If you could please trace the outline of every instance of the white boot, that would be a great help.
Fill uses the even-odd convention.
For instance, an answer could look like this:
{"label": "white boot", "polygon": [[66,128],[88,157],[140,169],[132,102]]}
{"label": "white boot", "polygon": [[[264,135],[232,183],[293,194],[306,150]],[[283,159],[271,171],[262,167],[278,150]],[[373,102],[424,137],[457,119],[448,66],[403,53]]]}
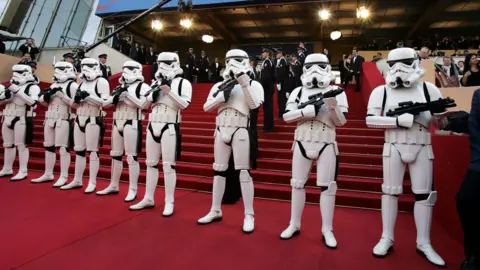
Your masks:
{"label": "white boot", "polygon": [[83,175],[86,165],[86,157],[84,156],[77,155],[76,154],[74,179],[69,184],[61,186],[60,189],[63,190],[67,190],[81,188],[83,187]]}
{"label": "white boot", "polygon": [[253,232],[254,230],[254,216],[250,214],[246,214],[248,215],[245,215],[243,225],[242,231],[246,234],[249,234]]}
{"label": "white boot", "polygon": [[16,153],[16,149],[15,147],[11,147],[9,148],[5,147],[4,150],[4,164],[3,168],[0,172],[0,177],[9,177],[13,175],[13,164],[15,159]]}
{"label": "white boot", "polygon": [[147,165],[146,187],[146,192],[143,200],[136,204],[129,207],[129,209],[133,211],[138,210],[153,208],[155,207],[154,198],[154,194],[158,181],[158,168],[150,166]]}
{"label": "white boot", "polygon": [[45,150],[45,173],[41,177],[31,180],[31,183],[37,183],[52,182],[54,179],[53,171],[56,161],[56,156],[55,152],[51,152],[47,150],[46,152]]}
{"label": "white boot", "polygon": [[67,151],[65,147],[61,147],[60,150],[60,169],[61,171],[60,176],[56,182],[54,183],[53,187],[56,188],[60,187],[66,184],[68,180],[68,174],[69,168],[71,161],[71,156],[69,152]]}
{"label": "white boot", "polygon": [[221,204],[225,189],[226,183],[226,178],[222,176],[216,175],[214,177],[212,195],[212,207],[209,213],[205,216],[201,218],[197,221],[197,224],[202,225],[211,224],[209,223],[216,222],[222,220]]}
{"label": "white boot", "polygon": [[431,192],[429,196],[426,200],[420,201],[415,202],[414,209],[414,214],[415,222],[417,230],[417,252],[426,258],[430,262],[435,265],[440,267],[444,267],[445,263],[443,259],[437,254],[431,245],[430,240],[430,236],[431,224],[433,216],[433,205],[435,204],[437,197],[437,192]]}
{"label": "white boot", "polygon": [[320,198],[320,207],[322,219],[322,233],[323,237],[322,238],[327,248],[333,249],[337,248],[337,242],[334,236],[333,231],[333,220],[337,187],[336,181],[331,182],[326,190],[322,191]]}
{"label": "white boot", "polygon": [[304,208],[306,198],[306,194],[304,189],[296,188],[292,188],[291,201],[291,218],[289,226],[281,233],[280,238],[283,240],[287,240],[292,238],[300,234],[301,220],[302,215]]}
{"label": "white boot", "polygon": [[133,156],[129,155],[128,157],[127,155],[127,160],[129,168],[129,190],[127,196],[124,201],[126,202],[130,202],[135,200],[137,196],[138,185],[138,181],[140,170],[139,164],[138,162]]}
{"label": "white boot", "polygon": [[18,181],[26,179],[28,175],[28,167],[29,153],[29,149],[24,145],[18,145],[19,161],[19,171],[12,179],[11,177],[11,181]]}
{"label": "white boot", "polygon": [[165,203],[164,210],[162,216],[167,217],[173,215],[174,207],[174,195],[176,184],[176,172],[174,168],[171,167],[175,165],[165,162],[163,164],[164,173],[165,195]]}
{"label": "white boot", "polygon": [[173,215],[174,211],[174,203],[172,202],[166,202],[164,208],[164,210],[162,214],[163,217],[168,217]]}
{"label": "white boot", "polygon": [[[239,176],[243,202],[244,202],[245,214],[244,222],[243,227],[243,233],[252,233],[254,230],[254,212],[253,208],[254,192],[254,187],[252,179],[248,171],[246,170],[241,170]],[[222,196],[223,198],[223,193]]]}
{"label": "white boot", "polygon": [[112,163],[111,180],[109,186],[103,190],[96,193],[97,196],[111,195],[118,194],[119,192],[119,183],[120,179],[123,169],[123,162],[120,160],[112,159]]}
{"label": "white boot", "polygon": [[373,250],[373,256],[381,258],[386,257],[393,248],[394,242],[394,228],[398,211],[398,197],[390,195],[382,195],[382,210],[381,208],[382,216],[382,226],[383,228],[382,237],[378,243]]}
{"label": "white boot", "polygon": [[94,192],[96,188],[96,181],[99,169],[100,163],[99,159],[98,154],[97,152],[91,152],[89,156],[89,182],[87,187],[84,192],[86,194],[90,194]]}
{"label": "white boot", "polygon": [[153,201],[149,199],[145,198],[143,200],[136,204],[129,207],[129,210],[134,211],[146,209],[150,209],[155,207],[155,205]]}

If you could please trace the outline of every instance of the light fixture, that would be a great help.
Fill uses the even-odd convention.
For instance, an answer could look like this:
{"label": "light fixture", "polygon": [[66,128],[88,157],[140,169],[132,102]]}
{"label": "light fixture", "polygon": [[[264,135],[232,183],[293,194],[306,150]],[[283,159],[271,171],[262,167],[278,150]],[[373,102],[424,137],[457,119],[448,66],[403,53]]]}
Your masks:
{"label": "light fixture", "polygon": [[202,41],[206,43],[212,43],[214,40],[213,36],[209,35],[203,35],[202,37]]}
{"label": "light fixture", "polygon": [[320,11],[319,12],[318,14],[321,20],[328,20],[330,17],[330,12],[328,10],[324,9]]}
{"label": "light fixture", "polygon": [[183,27],[188,29],[189,28],[192,26],[192,21],[189,19],[183,19],[180,21],[180,25]]}
{"label": "light fixture", "polygon": [[336,40],[340,38],[341,38],[342,34],[337,28],[336,30],[332,31],[330,35],[330,36],[332,40]]}
{"label": "light fixture", "polygon": [[369,17],[370,13],[368,9],[364,6],[360,6],[362,7],[357,8],[357,18],[361,19],[365,19]]}
{"label": "light fixture", "polygon": [[151,26],[152,29],[155,30],[162,30],[163,28],[163,23],[161,21],[157,20],[153,20]]}

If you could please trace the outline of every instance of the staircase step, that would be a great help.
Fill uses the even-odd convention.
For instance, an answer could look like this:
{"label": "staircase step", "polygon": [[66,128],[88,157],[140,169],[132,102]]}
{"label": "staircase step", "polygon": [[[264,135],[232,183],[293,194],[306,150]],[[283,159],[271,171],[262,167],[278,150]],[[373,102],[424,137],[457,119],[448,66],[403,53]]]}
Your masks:
{"label": "staircase step", "polygon": [[[361,192],[349,190],[343,190],[340,186],[343,179],[339,178],[338,183],[340,190],[337,190],[336,205],[342,206],[368,208],[377,209],[381,207],[381,193]],[[273,184],[261,182],[255,179],[255,175],[252,175],[255,183],[255,197],[283,200],[290,201],[291,188],[288,184],[284,185]],[[177,187],[179,188],[210,192],[212,188],[212,181],[211,177],[203,177],[180,174],[177,177]],[[399,197],[399,211],[412,211],[414,200],[413,195],[407,195]],[[308,185],[306,189],[307,195],[307,202],[312,203],[318,203],[321,192],[321,188],[313,187]],[[102,166],[99,171],[97,178],[106,180],[110,178],[111,168]],[[30,169],[42,171],[44,164],[43,160],[35,159],[30,160]],[[145,183],[146,173],[143,169],[140,174],[139,183]],[[128,181],[128,171],[124,170],[121,177],[122,181]],[[159,174],[159,180],[158,185],[164,186],[163,174]],[[88,165],[85,170],[85,175],[88,179]],[[55,171],[59,170],[58,162],[55,167]],[[69,171],[73,171],[74,167],[72,164]]]}
{"label": "staircase step", "polygon": [[[365,166],[358,165],[340,164],[338,172],[339,176],[349,180],[349,182],[357,182],[349,187],[341,187],[347,189],[362,190],[361,187],[368,191],[372,191],[381,192],[381,185],[382,171],[381,167]],[[291,177],[291,167],[288,163],[284,162],[282,170],[269,170],[263,167],[259,170],[251,170],[252,176],[256,181],[269,183],[289,185]],[[213,177],[212,163],[196,163],[200,161],[196,160],[195,163],[178,162],[176,166],[178,173],[198,176],[203,177]],[[31,165],[34,160],[43,162],[44,155],[41,151],[32,149],[31,154]],[[106,168],[111,167],[111,158],[107,156],[100,156],[100,165]],[[265,165],[265,167],[276,165],[280,168],[282,164],[278,162],[271,164],[267,164],[273,160],[260,160],[258,165]],[[309,176],[309,181],[311,185],[315,185],[317,172],[315,167]],[[142,170],[146,170],[145,158],[138,158]],[[72,157],[71,172],[74,170],[74,157]],[[361,185],[362,183],[372,185],[368,188]],[[123,164],[125,169],[128,165],[124,158]],[[406,183],[409,185],[410,183],[407,178],[407,174],[405,174]],[[57,166],[59,169],[59,164],[57,161]],[[409,187],[404,190],[410,190]],[[127,169],[124,173],[128,173]],[[339,183],[342,181],[338,179]]]}

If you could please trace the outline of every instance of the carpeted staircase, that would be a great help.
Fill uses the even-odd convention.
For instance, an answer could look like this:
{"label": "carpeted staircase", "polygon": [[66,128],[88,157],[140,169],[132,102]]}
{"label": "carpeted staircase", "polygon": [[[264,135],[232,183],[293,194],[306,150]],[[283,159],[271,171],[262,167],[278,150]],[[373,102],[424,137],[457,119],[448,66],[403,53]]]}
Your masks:
{"label": "carpeted staircase", "polygon": [[[354,93],[350,88],[347,92],[350,109],[347,117],[348,121],[346,126],[338,129],[337,136],[340,153],[340,161],[338,181],[337,205],[355,207],[379,209],[381,205],[381,194],[383,130],[366,129],[365,121],[366,107],[360,93]],[[203,113],[203,106],[212,84],[195,84],[193,91],[193,98],[190,106],[183,114],[181,128],[183,136],[181,160],[177,164],[178,181],[176,185],[180,188],[211,192],[212,187],[213,139],[216,113]],[[275,133],[259,133],[259,152],[258,169],[251,172],[255,183],[255,196],[269,199],[290,200],[290,186],[293,134],[295,126],[290,124],[286,124],[281,120],[275,120]],[[30,170],[44,170],[43,125],[45,106],[39,105],[36,111],[34,144],[30,146]],[[104,179],[109,179],[111,158],[109,157],[112,114],[109,110],[106,118],[107,128],[104,145],[100,152],[101,166],[98,177]],[[314,166],[307,187],[307,202],[318,203],[321,190],[315,186],[316,166]],[[410,182],[405,180],[404,189],[408,195],[400,197],[399,209],[405,211],[411,211],[414,201],[410,189]],[[140,182],[145,182],[145,151],[139,155],[141,167]],[[261,110],[259,118],[259,129],[263,128],[263,113]],[[128,181],[128,170],[124,169],[122,181]],[[73,158],[70,170],[70,181],[73,177],[74,165]],[[58,161],[54,172],[60,171]],[[163,175],[158,183],[163,186]],[[3,165],[3,148],[0,159]],[[85,171],[85,177],[88,177],[88,167]],[[144,121],[144,131],[148,122]],[[408,181],[408,174],[404,175]],[[143,146],[145,148],[145,135]]]}

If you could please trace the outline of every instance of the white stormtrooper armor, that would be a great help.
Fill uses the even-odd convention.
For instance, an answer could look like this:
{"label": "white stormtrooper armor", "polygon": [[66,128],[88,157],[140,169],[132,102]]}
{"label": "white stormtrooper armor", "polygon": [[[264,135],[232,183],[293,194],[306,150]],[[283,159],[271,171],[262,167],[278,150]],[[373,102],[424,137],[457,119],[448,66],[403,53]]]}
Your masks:
{"label": "white stormtrooper armor", "polygon": [[344,92],[335,97],[323,98],[324,104],[317,108],[313,105],[308,105],[302,109],[298,109],[299,105],[309,100],[309,96],[326,92],[339,88],[330,84],[333,76],[327,55],[321,54],[312,54],[306,57],[304,65],[304,72],[301,79],[303,86],[295,89],[289,97],[286,107],[286,113],[282,116],[287,123],[298,122],[294,137],[291,186],[292,186],[291,218],[289,226],[281,234],[281,239],[289,239],[299,234],[302,214],[305,203],[305,187],[313,162],[317,161],[317,186],[321,186],[322,192],[320,199],[320,205],[322,220],[322,229],[323,239],[326,246],[333,249],[337,247],[337,242],[333,233],[333,218],[335,203],[335,197],[337,189],[336,178],[338,148],[336,141],[336,127],[346,125],[346,120],[345,116],[348,112],[348,105],[347,98]]}
{"label": "white stormtrooper armor", "polygon": [[17,181],[26,179],[28,172],[27,168],[29,157],[29,152],[27,145],[33,139],[33,123],[34,109],[38,100],[40,89],[36,83],[30,66],[24,65],[14,65],[12,69],[13,75],[10,86],[6,89],[2,86],[0,89],[0,105],[5,104],[5,107],[3,111],[2,132],[4,151],[4,164],[3,168],[0,172],[0,177],[7,177],[13,175],[13,164],[16,154],[16,146],[19,153],[19,173],[12,178],[11,181]]}
{"label": "white stormtrooper armor", "polygon": [[112,156],[111,181],[108,187],[101,191],[97,192],[97,195],[103,195],[118,194],[119,190],[119,183],[123,168],[122,157],[125,151],[129,168],[129,190],[124,202],[129,202],[136,199],[140,169],[137,157],[140,146],[142,142],[142,128],[141,123],[143,116],[141,112],[146,100],[144,95],[150,88],[144,81],[142,73],[142,65],[133,61],[128,61],[124,63],[122,68],[123,72],[121,78],[119,79],[120,85],[104,103],[104,107],[116,106],[116,110],[113,114],[113,123],[110,155]]}
{"label": "white stormtrooper armor", "polygon": [[179,156],[180,136],[179,126],[181,120],[180,111],[187,108],[191,102],[192,94],[192,86],[189,81],[180,77],[183,71],[180,67],[179,57],[176,53],[164,52],[158,55],[158,70],[155,76],[155,80],[152,85],[152,89],[147,95],[147,102],[144,107],[151,107],[151,112],[149,115],[149,124],[147,129],[146,148],[146,161],[147,169],[146,192],[143,200],[137,204],[130,207],[130,210],[139,210],[154,207],[154,194],[158,179],[158,165],[161,157],[163,165],[165,188],[165,207],[162,215],[165,217],[171,216],[174,211],[174,194],[176,183],[176,173],[175,169],[176,161]]}
{"label": "white stormtrooper armor", "polygon": [[[222,216],[221,207],[221,203],[225,190],[226,172],[228,167],[230,156],[233,153],[235,169],[240,171],[239,177],[240,181],[245,210],[245,216],[243,226],[243,233],[251,233],[254,229],[254,214],[253,207],[254,189],[252,179],[249,172],[250,166],[250,146],[249,119],[250,111],[259,107],[264,102],[264,93],[263,88],[259,82],[251,80],[247,73],[249,70],[249,58],[246,52],[236,49],[227,52],[226,57],[226,67],[223,77],[225,82],[220,82],[214,85],[204,106],[204,110],[208,112],[218,109],[218,115],[216,119],[216,124],[214,150],[214,162],[213,167],[215,174],[213,184],[212,207],[209,213],[204,217],[198,220],[198,224],[208,224],[212,222],[221,220]],[[226,83],[232,81],[235,83],[231,92],[227,91],[219,91]]]}
{"label": "white stormtrooper armor", "polygon": [[383,232],[382,237],[373,250],[374,257],[386,257],[393,246],[394,240],[394,227],[398,209],[398,195],[402,194],[402,187],[405,168],[408,164],[411,179],[413,192],[416,198],[414,209],[414,216],[417,229],[417,250],[424,255],[432,263],[438,266],[444,266],[445,262],[434,250],[430,242],[430,231],[433,209],[437,196],[436,192],[432,190],[432,166],[434,157],[431,144],[430,123],[440,128],[444,128],[446,124],[445,112],[437,113],[423,112],[416,116],[407,113],[396,117],[388,117],[384,114],[389,110],[399,107],[399,103],[407,101],[418,102],[434,101],[442,97],[439,89],[429,82],[421,83],[420,78],[425,73],[421,67],[415,51],[409,48],[400,48],[392,50],[389,54],[387,61],[390,67],[386,77],[387,85],[374,88],[369,100],[366,121],[368,128],[385,128],[385,142],[383,152],[383,164],[384,178],[382,188],[382,212]]}
{"label": "white stormtrooper armor", "polygon": [[76,189],[83,187],[83,175],[86,165],[86,153],[89,152],[89,183],[85,191],[86,194],[94,193],[96,186],[96,179],[100,164],[98,153],[102,139],[102,134],[104,129],[103,122],[103,113],[102,109],[103,103],[109,96],[109,83],[106,79],[102,78],[102,73],[99,62],[95,59],[90,58],[86,58],[81,61],[81,75],[82,81],[73,99],[72,107],[76,108],[76,115],[74,129],[74,149],[76,153],[75,166],[75,172],[73,181],[68,184],[61,187],[62,190]]}
{"label": "white stormtrooper armor", "polygon": [[53,84],[44,93],[40,95],[39,102],[48,107],[45,117],[44,126],[45,167],[45,174],[39,178],[31,180],[32,183],[52,182],[54,180],[53,171],[56,161],[55,147],[59,148],[60,156],[61,173],[60,177],[52,187],[60,187],[66,184],[68,177],[68,171],[71,160],[71,156],[69,151],[71,134],[71,127],[72,123],[70,120],[72,117],[71,108],[71,104],[78,88],[76,81],[76,74],[74,66],[70,63],[66,62],[57,62],[54,67]]}

